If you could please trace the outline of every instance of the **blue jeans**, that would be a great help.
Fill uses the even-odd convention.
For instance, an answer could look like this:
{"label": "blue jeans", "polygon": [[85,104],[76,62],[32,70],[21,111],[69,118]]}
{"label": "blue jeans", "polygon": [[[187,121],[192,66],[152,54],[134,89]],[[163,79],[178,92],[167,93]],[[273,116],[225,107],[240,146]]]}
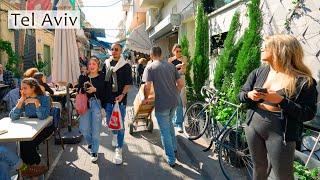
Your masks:
{"label": "blue jeans", "polygon": [[17,169],[22,165],[22,160],[14,153],[10,151],[6,148],[2,146],[0,146],[0,179],[3,180],[9,180],[11,179],[10,175],[10,171]]}
{"label": "blue jeans", "polygon": [[89,100],[89,107],[86,113],[85,114],[80,116],[80,130],[84,137],[87,142],[88,145],[92,145],[91,149],[91,153],[98,153],[99,146],[100,142],[100,133],[102,117],[100,107],[101,109],[100,101],[98,101],[93,98],[92,98],[90,99]]}
{"label": "blue jeans", "polygon": [[[116,135],[117,135],[117,144],[118,142],[117,148],[122,148],[124,143],[125,128],[124,130],[124,128],[121,130],[117,131],[113,131],[113,134]],[[106,119],[108,125],[110,120],[110,119],[114,105],[115,104],[107,103],[105,108],[106,114]],[[123,121],[125,120],[126,110],[126,106],[124,105],[119,104],[119,109],[120,107],[121,114]]]}
{"label": "blue jeans", "polygon": [[174,128],[172,121],[172,119],[176,110],[176,108],[174,108],[161,112],[159,112],[155,111],[155,116],[157,120],[160,130],[162,144],[164,148],[167,158],[168,163],[171,165],[175,163],[175,159],[176,160],[174,151],[177,150],[177,143]]}
{"label": "blue jeans", "polygon": [[178,127],[182,127],[182,124],[184,120],[183,115],[183,106],[181,97],[179,95],[178,101],[178,105],[173,118],[173,124]]}

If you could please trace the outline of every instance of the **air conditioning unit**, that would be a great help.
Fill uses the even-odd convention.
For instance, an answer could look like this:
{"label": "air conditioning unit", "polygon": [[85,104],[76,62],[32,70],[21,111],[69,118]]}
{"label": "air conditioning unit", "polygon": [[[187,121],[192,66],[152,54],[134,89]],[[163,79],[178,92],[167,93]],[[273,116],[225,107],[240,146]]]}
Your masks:
{"label": "air conditioning unit", "polygon": [[146,15],[146,30],[149,30],[159,22],[159,9],[157,8],[151,8],[147,10]]}
{"label": "air conditioning unit", "polygon": [[131,5],[132,7],[132,0],[122,0],[122,10],[127,12],[128,10],[129,12]]}

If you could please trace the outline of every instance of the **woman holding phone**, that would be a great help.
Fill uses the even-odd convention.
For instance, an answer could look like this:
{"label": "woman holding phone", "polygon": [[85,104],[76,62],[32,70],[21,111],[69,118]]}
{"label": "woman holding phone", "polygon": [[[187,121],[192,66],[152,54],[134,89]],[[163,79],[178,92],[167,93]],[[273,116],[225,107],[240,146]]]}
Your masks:
{"label": "woman holding phone", "polygon": [[314,118],[316,111],[316,101],[317,97],[316,82],[312,77],[310,71],[303,62],[303,50],[299,42],[295,37],[288,35],[274,35],[266,38],[261,50],[261,59],[266,64],[251,72],[240,92],[239,97],[240,101],[247,104],[249,108],[247,112],[247,126],[245,130],[249,148],[253,163],[253,180],[267,180],[268,158],[272,166],[273,171],[277,179],[284,180],[294,180],[293,166],[294,154],[296,146],[296,141],[299,141],[303,130],[303,122]]}
{"label": "woman holding phone", "polygon": [[104,107],[106,95],[105,96],[106,90],[106,85],[104,79],[105,75],[99,72],[100,61],[97,58],[93,57],[88,61],[88,75],[80,75],[79,79],[79,83],[78,92],[86,93],[88,98],[88,109],[86,113],[80,116],[80,129],[88,145],[88,148],[91,153],[91,161],[96,162],[98,158],[98,152],[100,140],[100,132],[102,120],[101,108]]}

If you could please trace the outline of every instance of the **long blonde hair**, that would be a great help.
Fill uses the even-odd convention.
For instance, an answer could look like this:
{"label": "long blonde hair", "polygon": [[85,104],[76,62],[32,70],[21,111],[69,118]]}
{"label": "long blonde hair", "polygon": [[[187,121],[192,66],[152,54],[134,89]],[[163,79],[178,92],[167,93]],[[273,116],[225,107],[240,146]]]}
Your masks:
{"label": "long blonde hair", "polygon": [[288,83],[285,89],[286,95],[290,97],[295,93],[296,89],[297,77],[299,76],[303,76],[307,78],[307,82],[308,86],[311,86],[313,82],[312,75],[310,69],[305,65],[303,61],[304,53],[301,45],[299,41],[294,37],[290,35],[282,34],[277,34],[279,35],[274,35],[266,37],[265,40],[266,47],[272,54],[273,64],[277,70],[281,71],[289,77],[288,79],[285,79]]}

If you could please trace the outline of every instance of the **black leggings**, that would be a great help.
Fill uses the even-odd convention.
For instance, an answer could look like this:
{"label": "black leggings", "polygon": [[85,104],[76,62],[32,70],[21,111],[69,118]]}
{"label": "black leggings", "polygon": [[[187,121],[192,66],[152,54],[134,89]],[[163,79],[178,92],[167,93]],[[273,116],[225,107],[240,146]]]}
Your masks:
{"label": "black leggings", "polygon": [[29,165],[39,164],[41,160],[39,155],[37,152],[36,147],[42,142],[46,139],[53,133],[54,129],[54,125],[52,123],[52,125],[45,128],[38,134],[34,140],[30,141],[21,142],[20,145],[21,158],[23,161],[25,163]]}
{"label": "black leggings", "polygon": [[284,144],[283,139],[283,135],[281,125],[282,118],[280,113],[276,113],[262,110],[258,109],[253,115],[250,125],[245,128],[245,131],[249,147],[250,153],[252,155],[253,167],[253,180],[267,180],[268,176],[267,172],[268,168],[268,158],[271,163],[272,169],[274,173],[277,180],[293,180],[294,178],[293,165],[296,142],[286,142],[286,145]]}

